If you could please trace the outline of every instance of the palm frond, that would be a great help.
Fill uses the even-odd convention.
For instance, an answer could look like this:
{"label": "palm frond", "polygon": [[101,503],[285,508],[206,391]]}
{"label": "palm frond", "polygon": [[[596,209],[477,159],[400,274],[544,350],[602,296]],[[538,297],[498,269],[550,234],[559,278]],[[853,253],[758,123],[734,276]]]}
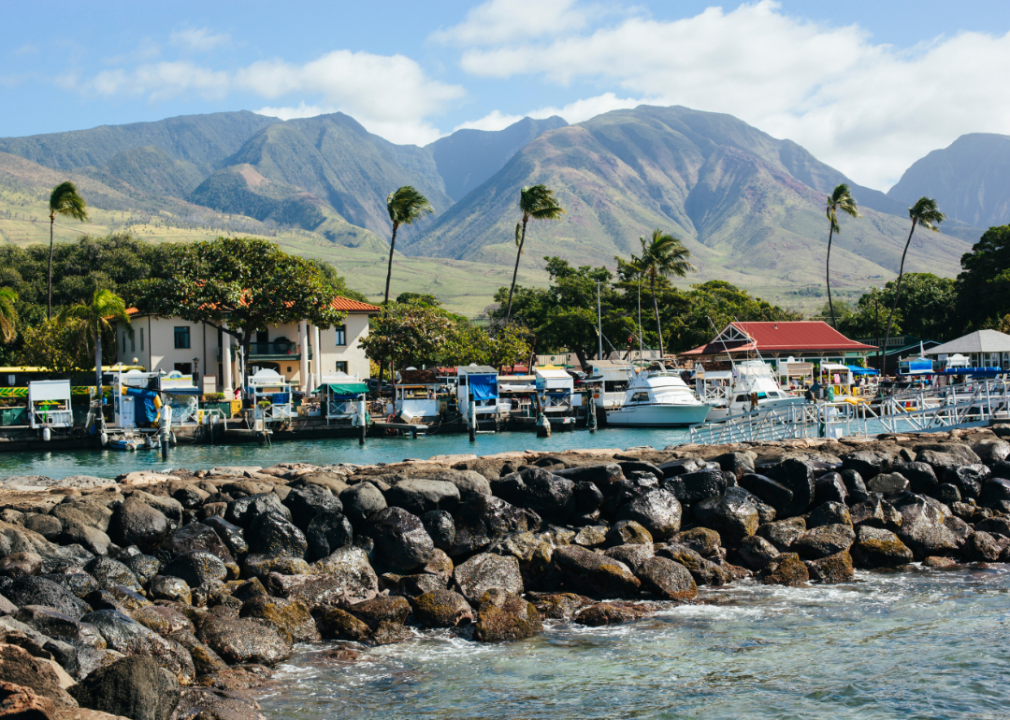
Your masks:
{"label": "palm frond", "polygon": [[17,293],[12,288],[0,288],[0,338],[6,343],[10,343],[16,338],[17,312],[15,305],[18,299]]}
{"label": "palm frond", "polygon": [[433,214],[434,211],[427,198],[412,186],[402,186],[387,197],[387,209],[391,222],[395,225],[404,224],[409,225],[427,214]]}
{"label": "palm frond", "polygon": [[937,203],[935,199],[925,197],[921,197],[909,210],[909,217],[920,226],[937,232],[939,224],[945,220],[945,214],[939,211]]}
{"label": "palm frond", "polygon": [[518,248],[521,245],[522,235],[522,222],[517,222],[515,230],[515,243]]}
{"label": "palm frond", "polygon": [[696,268],[686,259],[692,255],[677,237],[664,232],[661,228],[656,228],[653,232],[650,239],[640,238],[643,250],[642,258],[632,258],[640,272],[661,275],[665,277],[673,276],[682,277]]}
{"label": "palm frond", "polygon": [[78,194],[75,184],[70,181],[65,181],[54,188],[50,196],[49,207],[51,215],[60,214],[83,222],[88,220],[87,206],[85,200]]}
{"label": "palm frond", "polygon": [[838,221],[838,217],[837,213],[840,211],[852,217],[859,218],[860,216],[857,203],[850,193],[849,185],[842,183],[835,187],[831,195],[827,196],[826,209],[826,216],[829,221],[832,233],[840,233],[841,229]]}
{"label": "palm frond", "polygon": [[523,187],[520,193],[520,208],[523,213],[524,217],[540,220],[557,220],[565,212],[555,200],[553,191],[543,184]]}

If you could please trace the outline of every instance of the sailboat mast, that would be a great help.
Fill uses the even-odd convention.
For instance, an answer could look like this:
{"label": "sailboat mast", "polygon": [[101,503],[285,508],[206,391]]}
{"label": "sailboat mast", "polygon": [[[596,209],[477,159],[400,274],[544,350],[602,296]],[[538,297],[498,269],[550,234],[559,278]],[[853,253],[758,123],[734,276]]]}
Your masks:
{"label": "sailboat mast", "polygon": [[598,280],[596,284],[597,294],[598,334],[598,354],[597,359],[603,361],[603,343],[602,328],[601,311],[600,288],[600,284]]}
{"label": "sailboat mast", "polygon": [[639,348],[640,352],[639,357],[640,362],[644,361],[641,312],[641,278],[639,278],[638,287],[638,330]]}

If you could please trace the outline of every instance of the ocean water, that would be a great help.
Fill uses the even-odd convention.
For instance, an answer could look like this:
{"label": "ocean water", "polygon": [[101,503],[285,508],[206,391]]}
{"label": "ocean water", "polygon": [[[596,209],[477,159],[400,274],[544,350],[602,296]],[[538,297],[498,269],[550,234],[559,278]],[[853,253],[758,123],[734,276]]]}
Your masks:
{"label": "ocean water", "polygon": [[109,477],[136,470],[162,471],[170,468],[203,469],[229,465],[266,467],[279,462],[304,462],[323,465],[342,462],[363,464],[400,462],[405,459],[423,459],[436,455],[470,453],[487,455],[501,452],[531,450],[553,452],[579,448],[625,448],[650,444],[658,449],[683,442],[688,432],[683,429],[630,429],[606,428],[593,433],[583,430],[552,434],[552,438],[538,438],[534,433],[512,432],[479,435],[472,444],[466,434],[439,434],[412,439],[404,437],[369,438],[363,447],[353,438],[276,442],[267,448],[254,444],[205,446],[181,446],[171,449],[169,460],[163,461],[159,450],[119,451],[97,449],[66,452],[0,453],[0,477],[11,475],[44,475],[55,478],[81,474]]}
{"label": "ocean water", "polygon": [[584,628],[552,620],[543,636],[512,644],[480,645],[450,631],[418,631],[413,641],[366,651],[356,663],[340,663],[323,658],[322,651],[335,645],[299,646],[291,660],[277,667],[276,684],[259,693],[264,714],[272,720],[314,720],[374,718],[471,719],[682,718],[717,719],[766,718],[785,719],[1007,718],[1010,712],[1010,569],[1000,566],[985,569],[929,570],[901,573],[859,573],[853,583],[802,588],[767,587],[748,582],[701,593],[699,605],[666,607],[654,617],[611,628]]}

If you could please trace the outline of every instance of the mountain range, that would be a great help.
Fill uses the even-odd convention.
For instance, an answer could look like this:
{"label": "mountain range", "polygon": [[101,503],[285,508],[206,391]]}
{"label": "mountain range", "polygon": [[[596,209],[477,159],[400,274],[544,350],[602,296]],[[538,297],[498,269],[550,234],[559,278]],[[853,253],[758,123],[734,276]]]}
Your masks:
{"label": "mountain range", "polygon": [[380,253],[386,250],[390,227],[384,197],[399,185],[412,184],[430,200],[436,216],[404,230],[398,248],[406,255],[505,265],[514,261],[519,188],[542,182],[554,189],[566,214],[560,222],[534,223],[529,229],[524,267],[539,267],[542,255],[557,254],[579,264],[608,264],[639,250],[638,239],[658,226],[679,236],[692,253],[697,270],[686,282],[723,278],[752,289],[773,288],[778,295],[790,288],[822,285],[826,236],[824,198],[838,182],[849,182],[864,217],[844,220],[833,247],[833,283],[852,292],[888,280],[896,273],[908,227],[907,206],[921,195],[935,196],[948,217],[939,234],[917,233],[905,265],[908,270],[956,275],[959,258],[988,225],[1010,222],[1010,136],[970,134],[914,163],[887,193],[859,186],[793,142],[772,137],[734,117],[684,108],[644,106],[607,113],[571,126],[563,118],[524,119],[500,131],[460,130],[425,147],[390,144],[342,113],[285,121],[248,112],[218,113],[28,137],[0,139],[0,176],[41,194],[56,172],[81,181],[92,206],[153,213],[166,223],[207,210],[219,217],[241,217],[265,229],[292,228],[309,233],[339,266],[341,247]]}

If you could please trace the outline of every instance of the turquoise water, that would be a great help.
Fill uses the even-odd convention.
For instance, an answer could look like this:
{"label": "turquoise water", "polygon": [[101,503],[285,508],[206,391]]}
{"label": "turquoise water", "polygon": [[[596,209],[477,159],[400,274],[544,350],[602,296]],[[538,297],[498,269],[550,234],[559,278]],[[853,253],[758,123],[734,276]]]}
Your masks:
{"label": "turquoise water", "polygon": [[394,718],[462,719],[689,718],[709,719],[772,718],[779,719],[1006,718],[1010,701],[1010,575],[1004,566],[984,570],[926,571],[901,574],[860,573],[852,584],[803,588],[769,588],[748,583],[701,594],[706,604],[668,608],[652,618],[613,628],[579,628],[566,623],[550,623],[544,636],[514,644],[481,646],[447,632],[424,632],[408,643],[370,650],[356,664],[337,663],[321,657],[322,646],[305,646],[277,670],[278,688],[266,691],[259,700],[270,720]]}
{"label": "turquoise water", "polygon": [[279,462],[303,462],[323,465],[342,462],[362,464],[398,462],[405,459],[424,459],[435,455],[469,453],[484,455],[510,451],[532,450],[549,452],[580,448],[624,448],[648,444],[659,449],[684,441],[687,430],[640,429],[636,430],[609,428],[593,433],[583,430],[555,434],[550,438],[538,438],[532,433],[480,434],[472,444],[466,434],[431,435],[416,438],[369,438],[362,448],[354,438],[278,442],[269,447],[261,447],[255,444],[215,446],[181,446],[171,449],[168,461],[162,461],[160,451],[146,450],[127,452],[94,449],[71,452],[0,453],[0,475],[44,475],[55,478],[78,474],[111,477],[136,470],[158,471],[171,468],[204,469],[226,465],[269,466]]}

